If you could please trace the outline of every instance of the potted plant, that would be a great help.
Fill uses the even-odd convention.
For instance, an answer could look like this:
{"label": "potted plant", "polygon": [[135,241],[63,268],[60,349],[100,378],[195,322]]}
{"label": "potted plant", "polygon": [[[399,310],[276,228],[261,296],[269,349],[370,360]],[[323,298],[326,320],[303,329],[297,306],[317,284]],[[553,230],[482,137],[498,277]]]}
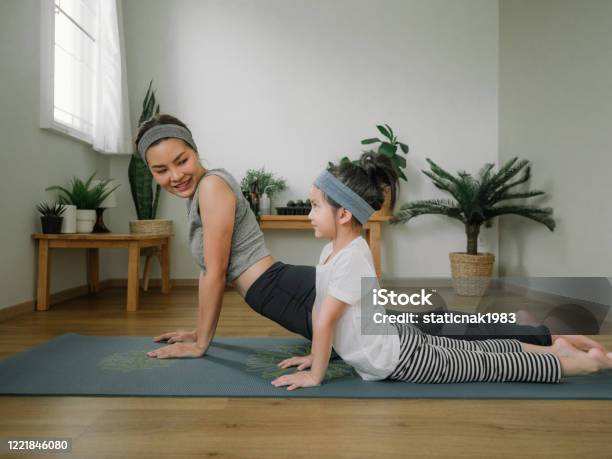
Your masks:
{"label": "potted plant", "polygon": [[260,198],[260,206],[263,214],[271,214],[272,200],[275,195],[285,190],[287,187],[285,179],[281,177],[277,177],[274,173],[266,171],[264,166],[257,170],[251,169],[247,170],[245,177],[241,181],[241,190],[245,195],[251,192],[253,186]]}
{"label": "potted plant", "polygon": [[110,179],[103,180],[94,186],[90,188],[90,185],[96,173],[95,171],[85,182],[74,176],[69,189],[59,186],[53,186],[46,188],[46,191],[57,190],[60,192],[58,202],[62,204],[69,204],[77,206],[77,233],[88,233],[92,232],[96,219],[96,213],[95,209],[104,201],[109,194],[119,187],[118,185],[111,189],[107,189]]}
{"label": "potted plant", "polygon": [[[396,172],[400,179],[407,181],[407,177],[404,173],[407,164],[405,157],[398,153],[398,147],[405,156],[409,151],[408,145],[398,140],[392,129],[388,124],[376,126],[378,130],[383,136],[382,140],[378,137],[363,139],[360,144],[369,145],[379,143],[376,153],[383,154],[389,157]],[[384,191],[385,198],[380,210],[375,213],[375,215],[385,216],[389,216],[393,215],[393,210],[391,207],[391,199],[390,188],[386,187]],[[341,163],[347,161],[352,161],[346,156],[341,159]],[[328,162],[328,168],[334,167],[334,163]],[[353,160],[353,164],[358,164],[359,160]]]}
{"label": "potted plant", "polygon": [[437,188],[450,194],[455,200],[436,199],[416,201],[402,205],[399,212],[395,215],[392,223],[405,222],[420,215],[435,214],[444,215],[460,221],[464,224],[467,240],[467,252],[450,253],[451,267],[455,292],[460,295],[479,296],[483,294],[488,285],[495,257],[490,253],[478,253],[478,236],[482,225],[490,227],[494,218],[503,215],[518,215],[535,221],[544,225],[552,232],[555,227],[552,209],[516,203],[507,204],[504,202],[544,195],[543,190],[511,191],[516,187],[529,181],[530,177],[529,162],[515,157],[503,164],[497,172],[493,172],[494,164],[488,163],[482,167],[476,177],[463,171],[454,176],[427,158],[431,171],[423,171],[433,182]]}
{"label": "potted plant", "polygon": [[[172,234],[172,220],[166,219],[156,219],[156,215],[161,191],[160,185],[155,182],[148,166],[136,151],[131,156],[130,162],[128,168],[128,173],[131,193],[136,210],[137,216],[137,220],[133,220],[129,222],[130,233],[157,233]],[[155,93],[152,87],[152,81],[150,81],[148,88],[143,101],[142,109],[138,124],[139,128],[146,121],[155,115],[160,113],[160,107],[156,100]],[[142,254],[146,254],[144,249]]]}
{"label": "potted plant", "polygon": [[43,233],[48,234],[57,234],[61,233],[62,223],[63,219],[62,215],[65,210],[65,205],[57,202],[51,206],[44,201],[36,206],[41,215],[40,217],[42,226]]}

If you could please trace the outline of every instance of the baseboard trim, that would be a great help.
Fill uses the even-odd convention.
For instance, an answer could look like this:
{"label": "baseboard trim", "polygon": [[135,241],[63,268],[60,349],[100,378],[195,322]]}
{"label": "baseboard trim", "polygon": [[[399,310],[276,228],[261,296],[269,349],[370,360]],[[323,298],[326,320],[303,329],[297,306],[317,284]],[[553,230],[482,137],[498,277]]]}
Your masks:
{"label": "baseboard trim", "polygon": [[[50,294],[49,305],[55,304],[80,297],[89,294],[88,285],[82,285]],[[8,306],[0,309],[0,323],[18,315],[35,311],[36,300],[31,300],[17,304]],[[199,279],[178,278],[170,280],[171,288],[198,288],[199,283]],[[100,290],[116,287],[127,287],[127,278],[111,278],[99,282]],[[154,288],[161,288],[161,278],[153,278],[149,280],[149,289]],[[226,291],[233,291],[234,287],[226,285]],[[142,280],[140,284],[142,286]]]}
{"label": "baseboard trim", "polygon": [[[28,301],[6,307],[0,309],[0,322],[7,320],[17,315],[35,311],[36,300],[30,300]],[[50,294],[49,301],[50,305],[55,304],[82,296],[88,293],[88,285],[82,285],[80,286],[74,287]],[[108,287],[108,280],[100,281],[100,288],[103,289]]]}

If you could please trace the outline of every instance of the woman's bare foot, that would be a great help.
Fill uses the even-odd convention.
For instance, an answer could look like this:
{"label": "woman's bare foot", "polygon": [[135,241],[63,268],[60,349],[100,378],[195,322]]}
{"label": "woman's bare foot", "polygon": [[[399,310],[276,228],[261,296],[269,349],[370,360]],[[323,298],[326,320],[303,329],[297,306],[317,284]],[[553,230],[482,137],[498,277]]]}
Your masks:
{"label": "woman's bare foot", "polygon": [[528,311],[524,310],[519,310],[516,312],[517,324],[520,325],[524,325],[537,326],[541,325],[541,321],[539,321],[535,315]]}

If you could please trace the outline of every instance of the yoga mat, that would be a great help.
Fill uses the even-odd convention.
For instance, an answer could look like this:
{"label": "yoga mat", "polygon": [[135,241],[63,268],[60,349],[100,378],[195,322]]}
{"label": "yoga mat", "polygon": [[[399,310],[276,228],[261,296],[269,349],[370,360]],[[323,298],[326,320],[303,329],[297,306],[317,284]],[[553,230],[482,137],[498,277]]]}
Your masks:
{"label": "yoga mat", "polygon": [[463,399],[612,399],[612,371],[595,375],[569,378],[560,384],[498,383],[419,384],[387,381],[367,382],[360,379],[351,367],[340,360],[332,360],[325,381],[321,386],[290,391],[272,386],[269,382],[278,375],[296,370],[281,370],[275,364],[290,355],[302,355],[308,352],[310,342],[300,338],[215,338],[204,358],[156,359],[147,356],[145,352],[167,345],[153,342],[151,337],[115,336],[91,336],[67,333],[43,344],[0,361],[0,395],[129,396],[248,397],[396,398]]}

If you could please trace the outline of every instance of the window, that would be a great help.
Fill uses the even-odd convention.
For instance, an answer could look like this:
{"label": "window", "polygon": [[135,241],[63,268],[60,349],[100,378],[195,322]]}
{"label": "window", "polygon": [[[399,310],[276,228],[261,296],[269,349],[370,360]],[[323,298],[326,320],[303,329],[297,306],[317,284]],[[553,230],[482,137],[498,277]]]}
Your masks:
{"label": "window", "polygon": [[55,129],[91,144],[95,150],[104,153],[130,153],[132,149],[127,88],[118,2],[114,0],[41,0],[41,127]]}
{"label": "window", "polygon": [[94,61],[97,32],[96,28],[97,0],[43,0],[41,16],[41,71],[41,123],[43,127],[56,129],[92,144],[93,122]]}
{"label": "window", "polygon": [[55,7],[54,86],[54,120],[71,128],[91,137],[92,133],[92,97],[94,72],[93,67],[94,48],[96,40],[95,22],[95,3],[83,0],[55,0]]}

